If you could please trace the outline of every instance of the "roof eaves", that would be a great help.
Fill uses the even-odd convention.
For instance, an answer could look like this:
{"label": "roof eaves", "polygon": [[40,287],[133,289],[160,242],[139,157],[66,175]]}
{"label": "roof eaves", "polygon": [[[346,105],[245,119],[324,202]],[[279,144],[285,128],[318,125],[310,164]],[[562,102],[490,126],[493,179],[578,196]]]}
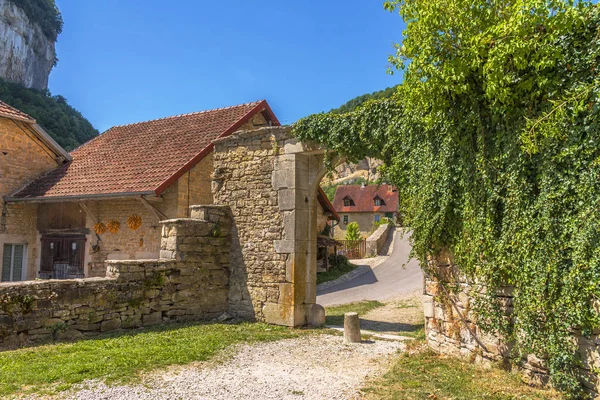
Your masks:
{"label": "roof eaves", "polygon": [[54,150],[56,154],[64,157],[68,161],[72,161],[71,155],[63,148],[39,125],[34,121],[31,125],[38,136],[47,146]]}
{"label": "roof eaves", "polygon": [[34,197],[19,197],[15,196],[5,197],[3,201],[10,202],[33,203],[59,202],[64,201],[76,201],[94,199],[110,198],[114,199],[115,198],[136,197],[148,195],[154,195],[154,192],[150,191],[145,191],[143,192],[133,192],[113,193],[91,194],[64,196],[50,196],[46,197],[42,196]]}

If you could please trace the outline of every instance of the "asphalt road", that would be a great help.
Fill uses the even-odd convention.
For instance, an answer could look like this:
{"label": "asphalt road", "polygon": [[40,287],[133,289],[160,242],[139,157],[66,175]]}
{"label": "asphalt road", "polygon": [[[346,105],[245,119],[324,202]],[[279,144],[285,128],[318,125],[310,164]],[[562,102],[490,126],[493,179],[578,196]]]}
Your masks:
{"label": "asphalt road", "polygon": [[387,260],[370,271],[352,280],[317,292],[317,303],[326,306],[368,300],[374,300],[383,301],[409,294],[421,289],[423,284],[423,276],[417,260],[408,258],[411,248],[408,234],[402,235],[402,231],[397,231],[392,253]]}

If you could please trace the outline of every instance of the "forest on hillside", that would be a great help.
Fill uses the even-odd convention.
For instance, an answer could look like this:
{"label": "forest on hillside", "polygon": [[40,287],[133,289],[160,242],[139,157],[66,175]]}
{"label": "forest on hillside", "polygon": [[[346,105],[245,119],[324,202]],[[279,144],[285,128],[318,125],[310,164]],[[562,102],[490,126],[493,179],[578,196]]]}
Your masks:
{"label": "forest on hillside", "polygon": [[26,88],[21,85],[5,81],[0,78],[0,100],[28,114],[36,119],[37,123],[43,127],[49,135],[68,151],[72,150],[85,142],[98,135],[98,131],[93,126],[81,113],[71,106],[63,96],[52,96],[50,92]]}
{"label": "forest on hillside", "polygon": [[397,90],[397,86],[392,86],[394,87],[389,87],[383,90],[377,91],[370,94],[364,94],[360,96],[354,98],[350,100],[338,108],[330,110],[330,113],[339,114],[343,114],[354,110],[361,105],[369,100],[374,99],[382,99],[391,97]]}

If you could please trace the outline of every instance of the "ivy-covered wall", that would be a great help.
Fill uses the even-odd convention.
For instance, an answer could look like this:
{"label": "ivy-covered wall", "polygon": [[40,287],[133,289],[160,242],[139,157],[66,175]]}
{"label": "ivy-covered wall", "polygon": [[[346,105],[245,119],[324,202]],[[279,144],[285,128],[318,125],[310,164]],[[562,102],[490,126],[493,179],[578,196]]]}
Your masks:
{"label": "ivy-covered wall", "polygon": [[[502,364],[508,367],[512,365],[524,374],[532,384],[547,384],[551,376],[546,360],[538,355],[526,354],[519,356],[511,351],[515,345],[500,335],[481,328],[476,311],[478,302],[487,302],[486,292],[493,290],[493,296],[500,305],[499,314],[506,319],[513,317],[514,309],[514,286],[505,286],[491,288],[481,282],[475,283],[466,276],[454,263],[452,256],[447,251],[430,258],[428,272],[425,278],[424,311],[427,342],[430,347],[439,353],[467,357],[476,361],[491,362]],[[595,329],[590,336],[573,329],[570,336],[577,347],[577,352],[581,360],[576,372],[586,392],[594,398],[600,395],[600,329]]]}

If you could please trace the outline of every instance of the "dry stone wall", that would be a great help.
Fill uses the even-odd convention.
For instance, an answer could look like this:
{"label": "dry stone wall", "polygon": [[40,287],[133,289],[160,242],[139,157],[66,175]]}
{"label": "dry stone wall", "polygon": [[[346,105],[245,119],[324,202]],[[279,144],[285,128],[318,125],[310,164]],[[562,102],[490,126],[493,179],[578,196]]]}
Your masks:
{"label": "dry stone wall", "polygon": [[[427,341],[430,347],[440,353],[466,357],[481,362],[506,362],[511,358],[510,344],[496,336],[485,333],[477,324],[477,317],[473,309],[475,298],[486,288],[480,285],[476,286],[467,281],[464,275],[453,265],[451,256],[446,253],[442,254],[429,262],[430,272],[425,276],[424,303],[425,325]],[[590,337],[585,337],[574,332],[573,338],[577,341],[582,361],[581,378],[586,388],[595,398],[600,392],[600,383],[597,372],[600,368],[600,330],[596,330]],[[543,360],[530,354],[522,363],[522,371],[533,383],[546,384],[549,380],[549,373]],[[499,289],[497,295],[504,313],[509,317],[513,310],[513,288],[508,286]]]}
{"label": "dry stone wall", "polygon": [[228,310],[230,256],[231,244],[230,225],[230,213],[226,208],[213,206],[192,207],[191,218],[162,221],[161,260],[107,261],[107,277],[57,281],[34,281],[0,284],[0,349],[9,349],[53,340],[82,338],[120,329],[138,328],[173,321],[193,321],[217,318]]}
{"label": "dry stone wall", "polygon": [[326,172],[323,162],[323,150],[299,142],[289,134],[289,127],[269,127],[238,133],[215,141],[213,188],[214,203],[230,206],[232,212],[233,226],[233,256],[230,292],[230,305],[233,312],[242,317],[257,319],[280,325],[299,326],[309,324],[316,300],[316,257],[317,215],[319,208],[317,197],[318,184]]}
{"label": "dry stone wall", "polygon": [[214,159],[213,196],[216,204],[228,205],[231,210],[234,222],[232,234],[234,238],[232,256],[232,265],[229,302],[231,310],[238,316],[249,319],[264,319],[263,308],[266,303],[279,303],[280,285],[286,283],[286,261],[290,255],[276,253],[274,249],[274,240],[282,240],[284,220],[278,206],[277,192],[272,185],[272,176],[276,157],[283,153],[283,141],[287,136],[275,130],[269,132],[265,131],[258,134],[250,132],[238,135],[219,141],[215,145]]}
{"label": "dry stone wall", "polygon": [[366,243],[366,257],[374,257],[380,254],[383,250],[387,240],[393,229],[396,229],[392,223],[387,223],[389,224],[384,224],[378,227],[372,235],[367,238]]}

